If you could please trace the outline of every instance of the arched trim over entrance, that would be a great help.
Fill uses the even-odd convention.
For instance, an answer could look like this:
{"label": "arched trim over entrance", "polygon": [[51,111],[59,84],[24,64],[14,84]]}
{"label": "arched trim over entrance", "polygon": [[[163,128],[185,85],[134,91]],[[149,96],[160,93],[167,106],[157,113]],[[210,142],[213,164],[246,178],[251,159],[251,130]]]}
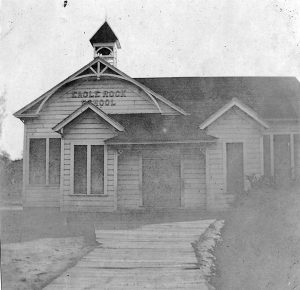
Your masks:
{"label": "arched trim over entrance", "polygon": [[82,79],[92,77],[99,79],[102,77],[111,77],[124,80],[133,84],[139,88],[144,92],[155,105],[160,113],[162,113],[161,107],[159,106],[158,101],[160,101],[173,109],[183,115],[189,115],[184,110],[177,106],[160,95],[154,92],[150,89],[138,82],[108,63],[104,60],[98,57],[78,71],[54,87],[43,95],[20,110],[14,114],[17,117],[26,117],[26,111],[35,105],[39,104],[37,108],[34,112],[30,112],[30,117],[38,116],[45,104],[53,95],[56,91],[65,85],[69,83],[78,79]]}

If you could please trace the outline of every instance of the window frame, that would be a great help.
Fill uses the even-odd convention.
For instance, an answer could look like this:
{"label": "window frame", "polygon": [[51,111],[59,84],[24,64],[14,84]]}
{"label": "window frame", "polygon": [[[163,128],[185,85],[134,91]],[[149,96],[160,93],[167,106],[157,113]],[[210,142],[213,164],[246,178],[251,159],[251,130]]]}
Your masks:
{"label": "window frame", "polygon": [[[36,186],[38,187],[43,186],[47,184],[47,176],[49,176],[49,174],[47,174],[47,160],[48,160],[46,155],[47,153],[47,145],[50,145],[48,144],[47,143],[47,139],[42,137],[40,138],[31,138],[29,139],[28,154],[28,182],[29,186]],[[43,140],[43,150],[45,150],[45,156],[43,156],[43,161],[46,163],[44,164],[43,165],[44,172],[43,176],[45,180],[41,183],[31,183],[31,177],[30,179],[31,174],[30,170],[32,169],[30,165],[31,165],[31,158],[29,157],[32,157],[30,153],[31,153],[30,147],[31,145],[31,141],[34,140],[38,140],[36,139]],[[37,161],[41,161],[40,157]],[[36,172],[36,168],[35,167],[34,172]],[[44,142],[45,140],[45,144]],[[44,166],[45,164],[45,168]],[[41,169],[40,167],[39,169]]]}
{"label": "window frame", "polygon": [[[46,135],[48,136],[42,135],[38,135],[36,136],[28,136],[27,139],[26,158],[25,156],[24,160],[26,163],[26,173],[27,171],[26,178],[26,183],[25,183],[27,187],[55,187],[59,188],[60,187],[62,182],[61,178],[62,166],[62,160],[61,155],[63,148],[62,138],[58,136],[52,136]],[[31,184],[30,181],[30,171],[29,173],[30,167],[30,140],[33,139],[45,139],[46,141],[46,180],[44,184]],[[50,139],[60,139],[60,148],[61,152],[60,155],[60,173],[59,171],[60,180],[58,184],[50,184],[49,181],[49,163],[50,151],[49,149]]]}
{"label": "window frame", "polygon": [[[70,155],[71,153],[70,175],[70,192],[72,196],[85,196],[89,197],[94,196],[107,196],[107,145],[100,141],[99,142],[93,141],[84,141],[80,140],[82,141],[71,141],[71,150]],[[85,194],[75,194],[74,191],[74,146],[76,145],[86,145],[87,147],[87,193]],[[104,156],[104,176],[103,193],[101,194],[92,194],[91,191],[91,146],[93,146],[94,145],[98,145],[103,146]]]}

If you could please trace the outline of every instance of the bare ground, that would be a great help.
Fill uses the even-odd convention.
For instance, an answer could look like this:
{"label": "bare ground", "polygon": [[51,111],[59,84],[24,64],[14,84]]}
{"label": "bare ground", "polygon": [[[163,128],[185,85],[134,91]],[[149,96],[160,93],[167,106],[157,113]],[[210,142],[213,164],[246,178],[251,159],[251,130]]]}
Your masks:
{"label": "bare ground", "polygon": [[223,241],[216,250],[217,264],[217,270],[216,277],[212,280],[212,284],[219,290],[246,290],[261,289],[284,290],[300,289],[300,194],[299,185],[292,188],[271,189],[257,190],[242,198],[238,202],[235,208],[225,219],[225,226],[222,233]]}
{"label": "bare ground", "polygon": [[1,212],[1,243],[23,242],[41,238],[55,238],[79,236],[84,236],[90,242],[95,242],[95,229],[133,229],[143,225],[150,224],[170,222],[190,221],[204,219],[215,219],[219,216],[215,213],[208,213],[202,210],[184,210],[180,209],[176,210],[158,210],[154,212],[149,210],[143,211],[133,211],[109,213],[96,213],[74,212],[62,212],[57,208],[25,208],[22,210],[6,210]]}
{"label": "bare ground", "polygon": [[94,226],[98,229],[133,229],[144,224],[180,221],[187,221],[211,218],[225,219],[225,226],[222,233],[223,243],[218,246],[216,251],[217,263],[216,277],[212,280],[212,284],[219,290],[261,290],[265,289],[282,290],[300,289],[300,186],[295,186],[291,188],[257,190],[240,199],[234,209],[225,215],[198,211],[182,211],[158,212],[106,213],[89,214],[81,213],[63,213],[56,209],[25,209],[21,211],[6,211],[2,213],[1,228],[1,242],[20,242],[43,238],[54,238],[84,236],[89,243],[95,241]]}
{"label": "bare ground", "polygon": [[94,248],[92,245],[88,245],[83,238],[77,237],[71,238],[53,238],[41,239],[20,243],[13,243],[3,244],[1,248],[1,260],[2,282],[2,289],[28,290],[33,289],[41,289],[65,270],[76,263],[80,258]]}
{"label": "bare ground", "polygon": [[[111,230],[114,229],[134,229],[142,225],[160,223],[182,221],[190,221],[202,219],[215,218],[216,214],[197,210],[193,211],[189,210],[171,210],[169,211],[163,210],[155,212],[145,211],[110,213],[98,213],[62,212],[54,208],[27,208],[22,210],[5,210],[1,211],[1,243],[2,261],[1,261],[3,273],[2,279],[3,283],[3,289],[39,289],[61,274],[65,270],[76,263],[81,256],[94,247],[96,242],[95,235],[95,229]],[[84,236],[84,239],[77,237]]]}

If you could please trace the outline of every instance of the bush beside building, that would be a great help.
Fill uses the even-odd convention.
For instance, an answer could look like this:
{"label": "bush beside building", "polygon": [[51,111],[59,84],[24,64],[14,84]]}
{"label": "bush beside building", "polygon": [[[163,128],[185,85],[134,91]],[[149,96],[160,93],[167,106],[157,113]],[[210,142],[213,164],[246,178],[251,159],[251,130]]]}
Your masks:
{"label": "bush beside building", "polygon": [[23,159],[11,160],[9,154],[5,152],[0,152],[0,186],[1,200],[17,200],[21,199],[22,185],[22,180],[23,168],[22,170],[23,163]]}

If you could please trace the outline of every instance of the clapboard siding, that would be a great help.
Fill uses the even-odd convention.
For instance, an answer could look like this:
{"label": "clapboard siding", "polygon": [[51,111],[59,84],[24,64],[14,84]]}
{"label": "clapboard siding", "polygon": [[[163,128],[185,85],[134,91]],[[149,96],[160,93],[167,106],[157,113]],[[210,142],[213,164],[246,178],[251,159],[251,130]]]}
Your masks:
{"label": "clapboard siding", "polygon": [[68,140],[64,140],[64,147],[63,145],[64,150],[63,169],[63,174],[62,193],[63,195],[62,202],[61,206],[63,206],[64,198],[66,196],[70,194],[71,194],[71,186],[70,182],[71,178],[70,173],[71,175],[71,142]]}
{"label": "clapboard siding", "polygon": [[207,206],[210,208],[214,208],[218,206],[217,199],[219,195],[222,196],[225,194],[225,190],[224,175],[225,175],[223,163],[224,154],[223,153],[223,146],[221,142],[210,145],[206,150],[206,170],[207,178],[206,176],[207,188]]}
{"label": "clapboard siding", "polygon": [[298,180],[300,177],[300,134],[295,134],[294,139],[294,149],[295,167],[295,175]]}
{"label": "clapboard siding", "polygon": [[270,128],[266,130],[266,133],[278,134],[283,133],[283,134],[294,133],[300,133],[300,125],[299,121],[289,121],[281,120],[279,121],[269,120],[268,123],[270,127]]}
{"label": "clapboard siding", "polygon": [[59,187],[52,187],[47,186],[47,187],[25,187],[24,206],[27,207],[59,207],[60,194],[60,190]]}
{"label": "clapboard siding", "polygon": [[206,158],[207,164],[208,200],[209,206],[220,209],[227,208],[229,204],[233,202],[233,195],[229,193],[226,193],[226,162],[225,142],[243,142],[244,160],[244,177],[246,180],[246,175],[257,174],[262,173],[261,162],[260,138],[262,135],[264,129],[256,122],[245,113],[238,108],[234,107],[227,112],[207,128],[207,132],[208,134],[219,138],[217,144],[212,145],[207,148],[207,154]]}
{"label": "clapboard siding", "polygon": [[[139,178],[140,167],[139,163],[135,164],[138,156],[133,157],[134,162],[129,164],[121,162],[119,166],[120,176],[116,181],[117,172],[118,168],[115,167],[115,151],[109,148],[107,152],[106,185],[106,192],[105,196],[76,196],[72,194],[72,158],[71,153],[73,144],[84,144],[87,142],[90,144],[100,144],[106,140],[115,136],[116,132],[111,125],[108,124],[92,111],[88,110],[64,127],[62,162],[61,185],[55,190],[55,194],[45,187],[40,187],[38,191],[29,189],[25,189],[25,195],[26,201],[32,205],[41,206],[60,206],[64,210],[72,210],[111,211],[115,209],[117,205],[116,191],[117,181],[119,181],[119,190],[123,193],[118,201],[121,207],[127,207],[132,208],[141,205],[141,194],[139,180],[136,180],[136,174]],[[141,113],[158,113],[160,112],[156,105],[146,93],[138,87],[123,80],[109,79],[103,79],[97,80],[78,80],[62,87],[45,103],[38,118],[29,119],[25,121],[26,134],[26,138],[35,137],[52,137],[61,138],[60,134],[53,131],[52,128],[63,120],[76,110],[82,105],[82,98],[72,98],[73,91],[118,91],[126,90],[126,97],[119,97],[113,98],[115,102],[115,106],[102,106],[101,108],[104,112],[118,114]],[[165,114],[179,114],[177,112],[162,102],[158,101],[161,112]],[[92,100],[111,100],[110,97],[100,97]],[[34,109],[39,108],[37,104]]]}
{"label": "clapboard siding", "polygon": [[184,198],[184,207],[189,208],[195,208],[199,207],[204,208],[206,207],[206,188],[205,165],[205,159],[204,155],[200,151],[200,149],[196,150],[190,150],[186,149],[188,150],[184,150],[184,154],[182,155],[183,177],[182,175],[183,181],[182,195]]}
{"label": "clapboard siding", "polygon": [[139,178],[139,170],[140,172],[139,163],[139,153],[136,151],[131,152],[124,150],[123,153],[118,156],[118,183],[117,198],[118,208],[121,209],[138,208],[141,204],[141,198],[142,198],[140,189]]}
{"label": "clapboard siding", "polygon": [[[290,137],[290,141],[292,142],[294,137],[294,158],[293,162],[291,159],[291,166],[292,168],[294,162],[294,169],[295,177],[298,178],[300,177],[300,148],[299,150],[300,144],[299,138],[300,134],[300,125],[299,121],[295,120],[268,120],[268,122],[270,126],[270,128],[265,131],[264,134],[269,135],[274,135],[273,139],[277,135],[289,135]],[[269,176],[271,172],[271,166],[269,163]],[[270,155],[270,152],[266,153]],[[269,158],[271,161],[271,156]],[[292,155],[291,153],[291,157],[292,159]]]}
{"label": "clapboard siding", "polygon": [[[179,156],[180,152],[180,147],[169,149],[163,146],[155,147],[147,146],[143,148],[139,148],[139,151],[129,151],[124,150],[122,154],[118,158],[118,209],[126,209],[137,208],[142,205],[142,180],[140,179],[141,165],[140,161],[141,155],[145,158],[151,158],[151,156],[156,157],[165,152],[166,154],[172,151]],[[184,149],[181,154],[182,162],[184,168],[182,177],[184,185],[182,189],[183,206],[187,208],[205,208],[206,204],[205,164],[205,159],[199,149],[194,150]]]}
{"label": "clapboard siding", "polygon": [[[73,91],[91,91],[95,90],[106,91],[126,90],[126,97],[120,97],[114,98],[116,105],[114,106],[101,106],[101,108],[105,113],[114,114],[145,113],[159,113],[158,109],[154,103],[146,93],[134,85],[122,80],[110,79],[102,79],[98,80],[78,81],[77,82],[67,85],[57,91],[45,104],[38,118],[26,121],[26,125],[28,132],[43,133],[53,132],[52,129],[56,124],[60,122],[82,105],[82,98],[72,98]],[[161,111],[166,114],[179,114],[177,112],[162,102],[158,101]],[[110,97],[99,97],[92,100],[110,100]]]}
{"label": "clapboard siding", "polygon": [[99,144],[102,140],[102,142],[108,138],[115,136],[115,132],[110,125],[98,117],[98,115],[91,111],[87,111],[66,126],[64,130],[64,157],[62,193],[63,193],[62,204],[62,210],[69,211],[69,210],[73,211],[79,210],[83,211],[102,212],[113,211],[115,207],[115,191],[114,176],[115,172],[114,163],[114,157],[115,151],[108,147],[107,152],[107,163],[106,194],[102,196],[84,195],[74,195],[71,191],[72,186],[71,167],[73,166],[71,152],[73,144],[71,143],[76,142],[76,144],[86,144],[87,141],[90,144]]}
{"label": "clapboard siding", "polygon": [[[92,140],[103,141],[116,135],[116,133],[113,129],[111,125],[106,124],[105,121],[101,120],[96,113],[88,109],[87,111],[67,125],[64,129],[64,138],[67,140]],[[82,124],[86,125],[85,128],[82,128]]]}

